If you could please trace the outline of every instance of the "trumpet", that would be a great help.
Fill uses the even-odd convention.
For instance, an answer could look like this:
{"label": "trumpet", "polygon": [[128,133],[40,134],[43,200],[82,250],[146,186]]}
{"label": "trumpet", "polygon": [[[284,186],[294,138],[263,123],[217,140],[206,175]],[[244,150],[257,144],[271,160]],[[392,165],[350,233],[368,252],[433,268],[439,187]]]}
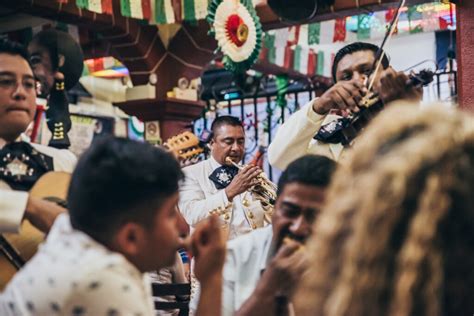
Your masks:
{"label": "trumpet", "polygon": [[[264,172],[262,172],[256,177],[257,183],[249,190],[256,195],[256,197],[261,203],[264,208],[269,206],[272,208],[274,207],[276,199],[276,194],[277,188],[276,184],[275,184],[268,179]],[[233,161],[230,157],[226,157],[226,162],[230,163],[236,167],[240,170],[244,168],[244,166],[238,164]]]}

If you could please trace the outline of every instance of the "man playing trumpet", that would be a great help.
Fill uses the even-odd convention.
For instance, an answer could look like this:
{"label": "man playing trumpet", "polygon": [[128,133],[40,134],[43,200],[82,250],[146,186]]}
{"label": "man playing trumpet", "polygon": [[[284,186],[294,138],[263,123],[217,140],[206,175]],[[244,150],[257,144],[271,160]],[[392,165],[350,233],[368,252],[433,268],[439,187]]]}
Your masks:
{"label": "man playing trumpet", "polygon": [[271,225],[235,239],[229,242],[223,276],[224,282],[222,301],[222,316],[236,315],[240,316],[281,315],[288,315],[291,309],[290,304],[295,289],[308,265],[304,250],[304,242],[312,233],[312,224],[317,216],[325,200],[326,190],[336,165],[335,161],[323,156],[308,155],[293,161],[282,174],[278,183],[278,193]]}
{"label": "man playing trumpet", "polygon": [[[212,214],[218,214],[224,229],[228,230],[228,238],[232,239],[238,236],[249,232],[265,225],[265,215],[272,212],[270,208],[264,209],[260,201],[249,191],[258,182],[257,178],[262,171],[258,167],[249,165],[240,169],[232,164],[241,162],[245,152],[245,133],[241,122],[238,118],[230,116],[220,116],[214,120],[211,127],[212,139],[210,143],[211,155],[209,159],[183,169],[185,175],[185,179],[180,188],[180,196],[179,207],[180,211],[192,230],[202,221]],[[195,304],[199,288],[192,275],[191,306],[191,310],[195,309]]]}
{"label": "man playing trumpet", "polygon": [[245,151],[245,133],[241,122],[238,118],[230,116],[221,116],[216,119],[211,126],[212,134],[212,139],[210,143],[211,155],[209,159],[183,169],[185,176],[185,180],[180,189],[180,195],[179,207],[181,212],[192,230],[198,223],[212,214],[218,214],[223,225],[227,227],[230,239],[249,232],[264,225],[264,219],[265,211],[258,200],[250,192],[253,186],[257,184],[258,178],[262,171],[257,166],[247,165],[240,169],[236,166],[243,158]]}

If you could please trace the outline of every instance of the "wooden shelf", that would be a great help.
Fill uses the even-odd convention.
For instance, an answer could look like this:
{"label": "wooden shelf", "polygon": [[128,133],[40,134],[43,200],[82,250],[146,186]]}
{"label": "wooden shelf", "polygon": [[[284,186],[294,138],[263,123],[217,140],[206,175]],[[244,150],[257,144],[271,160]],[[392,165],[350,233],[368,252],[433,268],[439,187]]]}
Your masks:
{"label": "wooden shelf", "polygon": [[193,101],[171,98],[167,98],[162,100],[154,99],[145,99],[114,103],[114,105],[118,107],[129,115],[135,116],[144,122],[148,121],[165,120],[191,121],[197,119],[201,114],[205,106],[205,103],[201,101]]}

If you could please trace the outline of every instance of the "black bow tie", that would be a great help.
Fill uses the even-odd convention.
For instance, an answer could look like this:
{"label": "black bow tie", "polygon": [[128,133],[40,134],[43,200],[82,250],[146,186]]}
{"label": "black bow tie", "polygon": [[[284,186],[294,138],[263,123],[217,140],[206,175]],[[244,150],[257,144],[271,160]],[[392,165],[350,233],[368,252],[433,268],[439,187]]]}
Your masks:
{"label": "black bow tie", "polygon": [[14,142],[6,145],[0,150],[0,179],[6,182],[12,189],[17,190],[26,191],[30,190],[37,180],[45,173],[53,170],[53,158],[40,153],[29,144],[25,142]]}
{"label": "black bow tie", "polygon": [[346,118],[340,118],[329,123],[322,126],[318,132],[313,138],[316,140],[321,141],[325,143],[330,143],[334,144],[343,143],[344,145],[345,138],[342,132],[347,127],[350,122],[350,120]]}
{"label": "black bow tie", "polygon": [[238,172],[238,168],[234,166],[230,166],[224,165],[214,170],[212,174],[208,178],[215,184],[217,189],[223,189],[227,187],[232,181],[234,177]]}

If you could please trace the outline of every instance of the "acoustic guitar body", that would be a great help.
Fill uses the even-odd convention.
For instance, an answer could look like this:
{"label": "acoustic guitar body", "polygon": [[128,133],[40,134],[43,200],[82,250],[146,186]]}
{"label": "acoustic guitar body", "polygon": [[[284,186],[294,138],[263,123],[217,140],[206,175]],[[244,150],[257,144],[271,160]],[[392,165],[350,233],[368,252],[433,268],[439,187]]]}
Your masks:
{"label": "acoustic guitar body", "polygon": [[[21,227],[19,234],[7,233],[2,235],[8,243],[20,256],[25,263],[36,253],[38,247],[45,238],[45,234],[34,227],[28,220],[24,220]],[[30,191],[31,196],[39,198],[52,198],[65,201],[71,177],[70,173],[60,172],[50,172],[43,175],[36,183]],[[7,284],[18,270],[18,269],[4,253],[0,251],[0,292],[4,289]]]}

